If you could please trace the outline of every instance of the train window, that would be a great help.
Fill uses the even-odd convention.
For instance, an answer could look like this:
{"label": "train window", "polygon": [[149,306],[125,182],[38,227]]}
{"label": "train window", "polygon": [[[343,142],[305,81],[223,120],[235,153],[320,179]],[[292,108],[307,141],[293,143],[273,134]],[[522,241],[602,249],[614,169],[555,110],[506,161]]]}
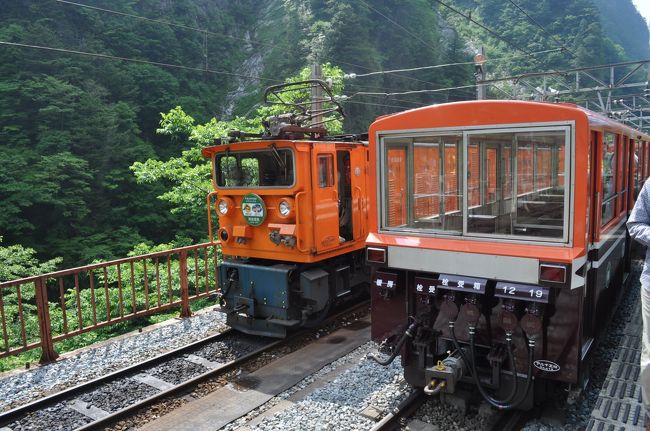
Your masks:
{"label": "train window", "polygon": [[[477,236],[491,235],[506,238],[535,239],[545,241],[566,241],[568,237],[567,227],[566,194],[568,178],[566,174],[565,156],[569,135],[569,127],[538,127],[511,131],[476,130],[440,135],[428,135],[408,137],[384,137],[381,141],[384,169],[381,174],[383,179],[382,207],[383,211],[382,228],[390,229]],[[465,153],[467,162],[462,159]]]}
{"label": "train window", "polygon": [[645,160],[645,164],[643,166],[643,179],[644,183],[649,174],[650,176],[650,142],[646,141],[643,141],[643,146],[645,154],[645,157],[642,159]]}
{"label": "train window", "polygon": [[628,148],[629,141],[626,136],[622,136],[620,141],[620,160],[618,172],[619,172],[619,197],[620,195],[618,213],[624,212],[626,208],[628,180],[628,172],[629,174],[628,165],[629,161]]}
{"label": "train window", "polygon": [[406,179],[407,159],[407,148],[401,147],[388,148],[387,152],[386,163],[388,174],[386,181],[386,197],[385,201],[387,204],[385,207],[387,211],[386,218],[386,223],[387,227],[397,227],[406,225],[407,221],[407,183]]}
{"label": "train window", "polygon": [[274,147],[268,150],[233,152],[222,153],[216,156],[214,162],[217,169],[215,169],[217,187],[230,188],[271,187],[291,187],[294,182],[294,174],[293,151],[286,149],[278,149]]}
{"label": "train window", "polygon": [[614,218],[616,211],[616,181],[617,159],[616,135],[612,133],[605,133],[603,141],[601,160],[601,177],[603,200],[602,198],[601,221],[601,227],[608,223]]}
{"label": "train window", "polygon": [[462,227],[462,193],[460,175],[462,168],[460,162],[462,151],[462,135],[453,135],[449,136],[427,136],[415,138],[412,142],[413,154],[413,163],[412,178],[413,190],[409,202],[413,215],[407,223],[410,228],[439,230],[456,232],[460,232]]}
{"label": "train window", "polygon": [[320,188],[332,187],[334,184],[334,168],[333,155],[329,154],[325,154],[323,155],[318,155],[318,182]]}
{"label": "train window", "polygon": [[[467,234],[482,234],[559,239],[564,238],[565,200],[565,174],[564,158],[566,142],[566,131],[547,131],[516,132],[508,133],[471,133],[468,142],[468,197]],[[480,198],[470,195],[470,185],[478,175],[481,179]],[[480,162],[472,161],[476,154],[480,155]],[[479,173],[473,165],[479,166]]]}

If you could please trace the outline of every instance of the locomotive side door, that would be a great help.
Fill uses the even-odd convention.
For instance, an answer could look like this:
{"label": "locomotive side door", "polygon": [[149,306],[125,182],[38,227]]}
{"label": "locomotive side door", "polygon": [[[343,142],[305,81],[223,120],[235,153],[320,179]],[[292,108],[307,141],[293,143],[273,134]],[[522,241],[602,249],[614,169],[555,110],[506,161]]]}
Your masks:
{"label": "locomotive side door", "polygon": [[318,143],[313,145],[312,158],[312,174],[314,243],[317,254],[335,248],[340,244],[339,233],[339,209],[337,185],[337,170],[336,166],[337,156],[334,144]]}
{"label": "locomotive side door", "polygon": [[352,207],[352,240],[364,239],[367,233],[367,202],[366,197],[367,193],[366,176],[367,150],[365,146],[359,145],[348,153],[351,155],[347,172],[349,175],[349,183],[351,187]]}

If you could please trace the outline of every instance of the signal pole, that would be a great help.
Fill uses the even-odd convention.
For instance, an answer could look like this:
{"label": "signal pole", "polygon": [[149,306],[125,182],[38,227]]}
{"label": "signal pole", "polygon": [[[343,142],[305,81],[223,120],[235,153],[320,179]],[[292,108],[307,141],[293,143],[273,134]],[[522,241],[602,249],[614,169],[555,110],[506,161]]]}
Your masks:
{"label": "signal pole", "polygon": [[475,76],[477,84],[477,100],[485,100],[487,97],[487,85],[482,83],[486,78],[486,66],[485,64],[487,60],[486,55],[485,57],[484,47],[481,47],[481,52],[474,56],[475,68]]}
{"label": "signal pole", "polygon": [[[323,119],[320,113],[322,109],[322,98],[321,87],[317,85],[311,85],[311,109],[313,113],[317,113],[313,118],[312,125],[318,125],[322,123]],[[318,61],[311,66],[311,79],[322,80],[322,67]]]}

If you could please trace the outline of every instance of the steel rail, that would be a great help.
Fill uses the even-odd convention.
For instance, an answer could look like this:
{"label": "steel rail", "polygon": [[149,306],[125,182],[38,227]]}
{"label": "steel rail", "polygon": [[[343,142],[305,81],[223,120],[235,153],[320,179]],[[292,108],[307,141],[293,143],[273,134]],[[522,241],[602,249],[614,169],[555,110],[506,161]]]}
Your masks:
{"label": "steel rail", "polygon": [[401,402],[396,408],[385,416],[377,423],[373,427],[370,431],[390,431],[402,428],[401,420],[410,416],[425,402],[426,398],[422,390],[423,389],[415,389],[410,393],[408,397]]}
{"label": "steel rail", "polygon": [[[6,425],[17,420],[34,411],[40,410],[68,399],[72,399],[81,394],[91,391],[97,387],[127,376],[131,375],[165,362],[169,359],[175,358],[238,332],[232,329],[228,329],[223,332],[167,352],[138,363],[39,399],[7,411],[0,414],[0,424]],[[78,431],[96,429],[115,422],[138,410],[166,397],[183,392],[188,388],[193,387],[202,382],[234,369],[267,351],[307,334],[345,315],[360,311],[368,307],[369,299],[327,317],[317,328],[304,329],[293,334],[289,337],[270,342],[253,351],[192,378],[175,385],[168,389],[159,392],[147,398],[134,403],[99,419],[93,421],[77,429]],[[250,335],[241,333],[242,336],[250,337]]]}
{"label": "steel rail", "polygon": [[241,365],[267,351],[273,348],[286,344],[294,339],[312,332],[316,329],[337,319],[343,316],[365,308],[369,305],[370,301],[366,300],[361,303],[354,305],[328,317],[315,328],[304,329],[297,332],[286,338],[278,340],[262,347],[213,370],[209,370],[204,373],[156,394],[146,399],[137,402],[107,416],[76,429],[75,431],[88,431],[103,428],[118,421],[126,417],[130,414],[157,401],[169,396],[184,392],[189,388],[193,387],[204,381],[217,376],[233,369]]}
{"label": "steel rail", "polygon": [[168,358],[177,356],[187,352],[192,351],[202,346],[219,340],[234,332],[232,329],[228,328],[225,331],[187,345],[168,351],[156,356],[80,384],[76,385],[42,398],[40,398],[7,411],[0,413],[0,424],[11,422],[28,413],[56,403],[61,400],[72,397],[72,396],[89,390],[99,385],[137,372],[143,369],[165,362]]}

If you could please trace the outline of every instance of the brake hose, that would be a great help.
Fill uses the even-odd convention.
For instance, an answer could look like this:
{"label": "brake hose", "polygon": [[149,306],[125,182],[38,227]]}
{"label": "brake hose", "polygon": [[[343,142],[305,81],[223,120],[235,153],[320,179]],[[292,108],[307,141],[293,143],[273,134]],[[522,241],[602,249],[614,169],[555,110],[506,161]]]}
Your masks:
{"label": "brake hose", "polygon": [[470,337],[471,343],[470,347],[472,356],[469,362],[463,349],[462,350],[455,335],[454,326],[454,322],[450,320],[449,326],[454,346],[460,353],[463,360],[470,367],[471,373],[484,398],[491,404],[498,408],[498,405],[505,405],[513,400],[516,395],[518,387],[518,382],[516,376],[514,357],[511,346],[511,335],[506,333],[506,340],[508,347],[508,354],[510,366],[514,376],[512,388],[505,400],[497,400],[488,395],[483,389],[480,383],[478,375],[476,371],[475,364],[473,340],[473,334],[476,328],[470,327]]}
{"label": "brake hose", "polygon": [[379,359],[377,355],[372,353],[368,353],[367,358],[372,360],[383,366],[386,366],[392,363],[399,354],[402,347],[408,338],[414,338],[415,332],[419,326],[419,322],[414,321],[407,329],[398,342],[394,349],[392,353],[387,359],[383,360]]}
{"label": "brake hose", "polygon": [[[528,372],[523,396],[516,403],[511,403],[512,400],[509,396],[509,399],[502,401],[497,400],[491,397],[484,389],[478,377],[474,360],[474,342],[475,328],[471,327],[469,329],[469,335],[472,373],[476,384],[479,391],[486,401],[498,409],[503,410],[512,409],[517,407],[525,400],[530,389],[533,371],[533,363],[535,344],[535,340],[529,340],[528,347]],[[513,363],[512,371],[515,383],[514,388],[517,380],[516,370],[514,366],[514,361],[512,351],[512,345],[511,336],[506,338],[508,353]]]}

